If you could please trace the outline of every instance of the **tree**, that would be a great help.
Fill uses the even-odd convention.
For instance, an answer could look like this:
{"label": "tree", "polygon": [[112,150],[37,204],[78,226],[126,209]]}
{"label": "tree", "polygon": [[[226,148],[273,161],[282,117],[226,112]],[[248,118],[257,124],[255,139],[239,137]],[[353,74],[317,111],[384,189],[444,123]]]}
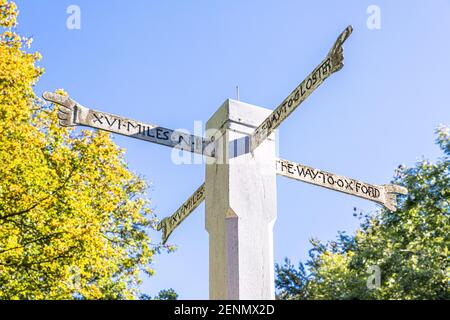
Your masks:
{"label": "tree", "polygon": [[157,295],[153,298],[150,296],[146,294],[141,295],[140,300],[178,300],[178,295],[175,291],[175,290],[171,288],[172,289],[163,290],[159,291]]}
{"label": "tree", "polygon": [[371,214],[357,214],[362,222],[355,235],[350,236],[340,232],[336,240],[323,244],[316,240],[311,240],[312,246],[308,261],[300,264],[297,270],[287,258],[283,265],[276,265],[277,274],[276,285],[279,291],[278,298],[283,299],[450,299],[449,283],[450,279],[450,267],[449,263],[450,243],[450,128],[442,126],[437,131],[437,143],[444,154],[435,164],[423,159],[412,168],[399,167],[395,175],[394,182],[408,188],[410,195],[400,198],[399,210],[395,212],[383,209]]}
{"label": "tree", "polygon": [[147,233],[156,222],[145,196],[146,186],[145,181],[128,170],[123,151],[112,142],[108,134],[101,132],[81,131],[59,127],[57,116],[57,107],[46,104],[34,95],[33,88],[44,70],[36,66],[40,58],[39,53],[29,53],[31,39],[23,38],[15,32],[17,8],[13,1],[0,0],[0,147],[0,299],[129,299],[138,297],[141,272],[151,275],[153,271],[151,265],[153,255],[162,248],[159,244],[153,244]]}

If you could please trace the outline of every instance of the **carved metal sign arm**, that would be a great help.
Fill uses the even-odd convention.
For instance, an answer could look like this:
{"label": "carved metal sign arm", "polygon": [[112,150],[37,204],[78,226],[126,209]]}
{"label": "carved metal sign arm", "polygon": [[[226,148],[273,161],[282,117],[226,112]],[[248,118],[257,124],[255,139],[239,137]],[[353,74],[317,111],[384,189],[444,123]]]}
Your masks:
{"label": "carved metal sign arm", "polygon": [[321,170],[312,168],[304,165],[286,160],[278,159],[276,162],[276,166],[277,174],[290,178],[341,192],[369,200],[380,204],[392,211],[396,211],[397,207],[397,201],[396,194],[401,194],[405,195],[409,192],[406,188],[396,185],[374,185],[366,183],[350,178],[338,175]]}
{"label": "carved metal sign arm", "polygon": [[158,225],[157,228],[158,231],[162,230],[162,241],[164,245],[171,234],[177,226],[181,224],[205,199],[205,184],[202,184],[186,201],[172,216],[164,218]]}
{"label": "carved metal sign arm", "polygon": [[213,156],[214,152],[213,148],[207,146],[210,142],[203,138],[196,136],[151,124],[147,124],[115,115],[87,108],[78,103],[67,96],[46,92],[42,97],[46,100],[60,105],[58,113],[58,117],[62,126],[75,126],[80,125],[94,128],[154,143],[209,156]]}
{"label": "carved metal sign arm", "polygon": [[251,137],[251,151],[255,150],[296,108],[309,97],[309,95],[313,92],[332,74],[342,69],[344,57],[343,54],[343,44],[351,34],[353,29],[349,25],[340,35],[325,59],[301,82],[299,86],[295,88],[292,92],[262,123],[254,132]]}

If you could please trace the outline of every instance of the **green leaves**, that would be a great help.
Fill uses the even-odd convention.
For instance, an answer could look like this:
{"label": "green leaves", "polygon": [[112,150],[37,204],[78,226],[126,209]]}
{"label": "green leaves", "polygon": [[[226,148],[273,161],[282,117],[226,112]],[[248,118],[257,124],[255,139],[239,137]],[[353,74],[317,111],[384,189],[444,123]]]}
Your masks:
{"label": "green leaves", "polygon": [[153,244],[147,233],[155,219],[145,198],[146,182],[128,170],[123,151],[114,144],[105,132],[78,131],[58,126],[57,111],[55,106],[45,104],[33,94],[33,86],[43,71],[35,65],[40,55],[26,53],[22,47],[22,39],[14,32],[15,20],[17,13],[15,5],[10,1],[0,0],[0,25],[8,28],[0,37],[0,128],[0,299],[130,299],[139,297],[140,276],[142,272],[152,274],[151,262],[155,253],[161,248],[159,244]]}
{"label": "green leaves", "polygon": [[[399,209],[396,213],[383,209],[369,215],[364,216],[360,228],[353,237],[339,235],[338,240],[323,244],[317,241],[311,241],[313,247],[309,259],[306,263],[307,274],[303,266],[297,272],[289,263],[277,268],[277,279],[276,284],[281,298],[288,299],[449,299],[450,263],[449,257],[450,245],[450,136],[449,127],[441,126],[436,130],[437,138],[436,142],[443,152],[443,156],[435,163],[424,160],[418,162],[415,167],[409,168],[401,166],[396,170],[394,182],[409,189],[409,195],[400,197]],[[370,288],[366,284],[370,276],[366,271],[373,267],[378,267],[380,271],[380,287]]]}

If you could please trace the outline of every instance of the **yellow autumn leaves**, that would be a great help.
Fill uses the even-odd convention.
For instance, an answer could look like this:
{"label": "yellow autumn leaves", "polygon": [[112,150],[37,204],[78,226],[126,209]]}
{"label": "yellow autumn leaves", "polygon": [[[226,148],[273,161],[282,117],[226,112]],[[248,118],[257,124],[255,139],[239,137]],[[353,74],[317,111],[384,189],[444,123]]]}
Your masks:
{"label": "yellow autumn leaves", "polygon": [[141,271],[151,273],[151,259],[157,247],[151,243],[147,233],[154,220],[145,197],[146,183],[127,169],[122,150],[117,147],[104,132],[79,131],[58,126],[56,109],[36,97],[32,89],[44,70],[35,65],[40,57],[38,53],[28,53],[26,49],[30,42],[15,33],[17,7],[12,1],[0,0],[0,24],[1,28],[0,45],[0,299],[124,299],[137,297]]}

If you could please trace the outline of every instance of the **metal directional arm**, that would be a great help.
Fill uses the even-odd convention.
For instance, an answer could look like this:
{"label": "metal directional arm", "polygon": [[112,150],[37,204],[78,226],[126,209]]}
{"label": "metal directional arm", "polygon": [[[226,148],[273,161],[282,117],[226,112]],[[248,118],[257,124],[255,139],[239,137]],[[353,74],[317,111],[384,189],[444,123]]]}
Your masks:
{"label": "metal directional arm", "polygon": [[397,207],[397,203],[396,194],[407,194],[408,190],[403,187],[395,185],[374,185],[366,183],[353,179],[331,173],[286,160],[278,159],[276,162],[276,166],[277,174],[290,178],[330,189],[373,201],[382,205],[392,211],[396,211]]}
{"label": "metal directional arm", "polygon": [[202,184],[188,199],[172,216],[164,218],[157,227],[157,231],[163,230],[162,241],[164,245],[169,237],[176,227],[188,217],[205,199],[205,184]]}
{"label": "metal directional arm", "polygon": [[265,119],[261,125],[257,128],[255,130],[251,137],[251,151],[255,150],[302,102],[306,100],[312,92],[318,88],[330,75],[342,69],[344,56],[343,55],[343,49],[342,45],[351,34],[353,29],[349,25],[340,35],[325,59],[313,70],[299,86],[295,88],[292,92],[273,112],[270,116]]}
{"label": "metal directional arm", "polygon": [[62,126],[75,126],[80,125],[99,129],[118,134],[166,146],[209,156],[213,156],[214,150],[212,147],[206,148],[209,143],[205,138],[196,136],[151,124],[147,124],[115,115],[87,108],[78,103],[67,96],[45,92],[43,98],[48,101],[55,103],[61,106],[58,113],[58,117]]}

